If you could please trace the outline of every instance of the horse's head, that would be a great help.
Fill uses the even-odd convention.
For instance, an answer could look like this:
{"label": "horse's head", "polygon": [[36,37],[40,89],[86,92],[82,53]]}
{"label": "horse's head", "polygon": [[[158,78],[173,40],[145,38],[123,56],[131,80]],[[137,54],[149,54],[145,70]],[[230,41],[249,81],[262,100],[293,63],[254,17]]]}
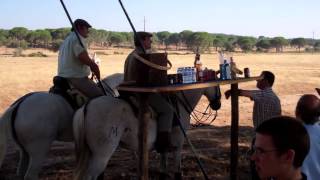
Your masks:
{"label": "horse's head", "polygon": [[218,86],[214,86],[216,87],[205,88],[204,95],[206,96],[210,103],[210,107],[214,110],[219,110],[221,106],[221,94],[220,87]]}

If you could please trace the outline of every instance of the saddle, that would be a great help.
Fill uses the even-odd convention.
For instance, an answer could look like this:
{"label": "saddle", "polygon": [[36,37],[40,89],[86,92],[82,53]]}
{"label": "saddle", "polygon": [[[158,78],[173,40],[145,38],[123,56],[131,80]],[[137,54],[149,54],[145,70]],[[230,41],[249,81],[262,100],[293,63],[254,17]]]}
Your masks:
{"label": "saddle", "polygon": [[[138,99],[135,93],[131,93],[126,91],[118,91],[119,93],[118,99],[119,98],[127,102],[131,107],[133,111],[136,118],[138,118],[139,114],[139,104]],[[157,119],[157,113],[149,104],[147,108],[150,114],[152,119]],[[172,127],[179,126],[179,120],[175,113],[174,116],[174,118],[172,122]]]}
{"label": "saddle", "polygon": [[72,108],[76,110],[76,109],[80,108],[83,104],[87,102],[88,98],[82,93],[70,84],[67,79],[59,76],[55,76],[53,79],[53,86],[49,89],[49,93],[51,93],[56,94],[61,96],[70,104]]}

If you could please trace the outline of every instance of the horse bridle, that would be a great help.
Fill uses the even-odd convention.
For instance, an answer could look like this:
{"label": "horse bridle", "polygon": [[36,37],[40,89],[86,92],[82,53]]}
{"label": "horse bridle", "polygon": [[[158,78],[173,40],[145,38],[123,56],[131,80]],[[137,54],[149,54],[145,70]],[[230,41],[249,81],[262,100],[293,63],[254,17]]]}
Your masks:
{"label": "horse bridle", "polygon": [[[183,91],[181,91],[182,97],[183,98],[182,100],[179,96],[175,96],[177,97],[177,99],[183,107],[191,116],[196,123],[194,126],[209,125],[213,123],[213,122],[216,118],[218,114],[218,110],[219,108],[214,110],[215,112],[215,114],[213,115],[213,114],[209,108],[210,106],[210,102],[207,106],[204,112],[202,112],[198,110],[195,109],[193,110],[190,104]],[[199,118],[195,112],[203,114],[202,115],[200,119]],[[211,119],[209,123],[206,123],[211,116],[212,118],[212,116],[215,116]],[[220,97],[219,96],[219,95],[216,95],[215,99]],[[206,117],[206,119],[205,120],[201,120]],[[209,113],[206,112],[209,110]],[[220,93],[220,89],[218,89],[219,91]]]}

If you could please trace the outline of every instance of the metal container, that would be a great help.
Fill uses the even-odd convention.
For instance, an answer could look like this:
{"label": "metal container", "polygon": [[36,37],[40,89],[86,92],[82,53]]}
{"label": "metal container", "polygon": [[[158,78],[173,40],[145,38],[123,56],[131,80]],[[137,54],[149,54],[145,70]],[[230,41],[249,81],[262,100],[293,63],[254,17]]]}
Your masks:
{"label": "metal container", "polygon": [[[168,83],[167,75],[167,71],[155,69],[139,61],[138,60],[137,67],[138,65],[138,69],[137,73],[138,75],[137,84],[140,86],[166,86]],[[162,66],[167,66],[167,55],[164,53],[153,53],[151,54],[139,54],[140,56],[149,61],[155,64]]]}

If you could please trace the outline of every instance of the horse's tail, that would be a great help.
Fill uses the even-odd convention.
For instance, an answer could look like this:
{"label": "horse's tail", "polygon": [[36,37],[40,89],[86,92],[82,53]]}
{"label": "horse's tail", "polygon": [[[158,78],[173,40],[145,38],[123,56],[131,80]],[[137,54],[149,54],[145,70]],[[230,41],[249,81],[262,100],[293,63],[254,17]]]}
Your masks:
{"label": "horse's tail", "polygon": [[15,101],[4,113],[0,119],[0,167],[1,167],[3,159],[4,159],[6,153],[7,141],[8,137],[7,137],[10,130],[12,130],[12,134],[14,139],[16,140],[15,135],[16,135],[14,130],[12,129],[12,125],[14,122],[15,117],[17,112],[17,110],[22,101],[27,97],[33,94],[34,93],[29,93]]}
{"label": "horse's tail", "polygon": [[86,103],[84,106],[77,111],[76,112],[73,119],[73,126],[75,143],[76,159],[77,164],[75,170],[74,175],[74,179],[76,180],[80,180],[85,178],[85,174],[88,168],[88,162],[90,153],[91,153],[89,148],[86,142],[85,129],[85,116],[87,105]]}

